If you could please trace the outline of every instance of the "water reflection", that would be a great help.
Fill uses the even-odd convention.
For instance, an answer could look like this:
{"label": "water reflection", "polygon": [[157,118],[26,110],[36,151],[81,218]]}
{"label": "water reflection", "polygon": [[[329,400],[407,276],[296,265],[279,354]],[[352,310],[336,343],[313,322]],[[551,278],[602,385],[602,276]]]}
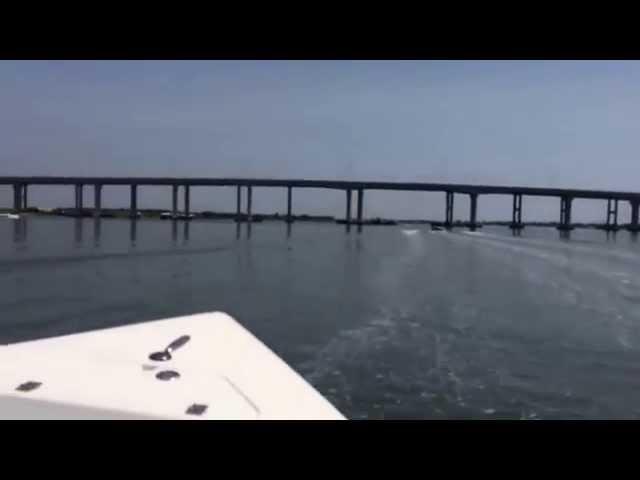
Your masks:
{"label": "water reflection", "polygon": [[[253,250],[254,250],[248,242],[245,246],[244,254],[246,258],[246,266],[248,276],[253,276],[254,267]],[[251,222],[247,222],[247,238],[251,238],[251,231],[252,229]]]}
{"label": "water reflection", "polygon": [[356,247],[356,251],[360,252],[362,249],[362,237],[358,237],[360,236],[356,237],[355,242]]}
{"label": "water reflection", "polygon": [[[89,218],[78,217],[64,221],[73,229],[72,240],[74,246],[78,248],[85,244],[90,245],[93,239],[93,248],[100,248],[104,243],[102,236],[102,223],[106,221],[109,227],[111,220],[104,220],[99,217]],[[193,241],[190,230],[191,222],[186,221],[180,226],[180,220],[170,220],[170,237],[174,246],[185,245]],[[34,222],[27,215],[23,215],[18,219],[10,221],[11,225],[6,226],[8,235],[12,235],[13,243],[18,244],[27,242],[29,221]],[[631,231],[621,234],[617,231],[600,230],[592,234],[611,244],[628,243],[637,244],[640,233]],[[149,222],[143,219],[113,220],[114,229],[117,223],[124,226],[120,232],[125,235],[126,226],[125,222],[129,222],[129,242],[132,247],[137,247],[138,229],[152,228]],[[233,222],[226,225],[235,224],[235,240],[243,238],[252,239],[254,226],[252,222]],[[293,223],[280,222],[273,225],[274,229],[280,232],[281,237],[292,241]],[[581,241],[583,233],[591,235],[588,230],[580,229],[577,237],[569,230],[557,230],[559,239],[564,242],[577,238]],[[363,241],[373,235],[344,235],[354,240],[349,246],[356,251],[361,251],[363,247]],[[523,228],[515,228],[509,231],[503,230],[501,234],[520,238],[523,234]],[[344,224],[344,233],[351,233],[352,228],[362,232],[363,225],[353,224]],[[203,232],[208,228],[212,228],[219,222],[201,222]],[[233,230],[227,230],[229,235],[233,236]],[[93,236],[90,231],[85,233],[84,229],[93,230]],[[246,233],[242,231],[246,224]],[[532,234],[537,234],[534,227]],[[90,221],[93,225],[85,225]],[[93,238],[85,238],[87,234]],[[550,235],[553,229],[548,229]],[[260,230],[260,237],[264,231]],[[200,233],[198,228],[195,233]]]}
{"label": "water reflection", "polygon": [[132,247],[135,247],[137,239],[137,219],[134,217],[130,219],[130,231],[129,229],[130,237],[130,243]]}
{"label": "water reflection", "polygon": [[16,244],[21,244],[26,242],[27,238],[27,219],[25,216],[21,216],[18,220],[13,220],[13,242]]}
{"label": "water reflection", "polygon": [[189,242],[190,228],[190,221],[186,220],[185,220],[183,230],[183,243],[186,244]]}
{"label": "water reflection", "polygon": [[101,221],[100,217],[95,217],[94,220],[94,234],[93,232],[94,238],[94,245],[96,248],[100,246],[101,230]]}
{"label": "water reflection", "polygon": [[76,217],[78,218],[74,218],[74,235],[75,245],[77,246],[81,246],[83,242],[83,229],[84,225],[83,218],[81,217]]}
{"label": "water reflection", "polygon": [[178,234],[177,220],[173,219],[171,221],[171,236],[173,244],[175,245],[177,244]]}
{"label": "water reflection", "polygon": [[[178,246],[178,229],[179,221],[174,218],[171,222],[171,239],[174,246]],[[190,235],[190,221],[184,221],[182,228],[182,243],[186,245],[189,241]]]}
{"label": "water reflection", "polygon": [[[252,228],[253,230],[252,222],[243,222],[235,221],[235,239],[238,240],[242,237],[242,224],[246,225],[246,233],[245,238],[250,239],[252,235]],[[287,238],[290,236],[291,228],[288,224],[286,232]]]}
{"label": "water reflection", "polygon": [[570,240],[571,236],[571,231],[569,230],[559,230],[559,238],[564,241],[566,241]]}

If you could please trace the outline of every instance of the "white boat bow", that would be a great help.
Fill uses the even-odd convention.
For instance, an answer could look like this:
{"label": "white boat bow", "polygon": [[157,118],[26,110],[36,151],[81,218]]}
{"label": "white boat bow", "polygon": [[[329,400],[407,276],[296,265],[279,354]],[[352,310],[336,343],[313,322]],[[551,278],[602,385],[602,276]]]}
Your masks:
{"label": "white boat bow", "polygon": [[[338,410],[280,358],[230,316],[220,311],[168,319],[14,344],[0,347],[0,418],[6,419],[345,419]],[[167,345],[179,339],[182,345],[164,350]]]}

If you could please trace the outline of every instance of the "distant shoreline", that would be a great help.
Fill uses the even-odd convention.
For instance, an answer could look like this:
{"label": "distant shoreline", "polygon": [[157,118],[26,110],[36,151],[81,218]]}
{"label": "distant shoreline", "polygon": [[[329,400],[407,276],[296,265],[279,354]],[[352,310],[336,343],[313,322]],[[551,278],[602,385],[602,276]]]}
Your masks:
{"label": "distant shoreline", "polygon": [[[19,212],[45,216],[57,216],[77,218],[94,218],[94,208],[77,209],[73,208],[46,208],[30,207]],[[517,229],[528,226],[543,227],[556,227],[560,226],[559,222],[530,221],[515,225],[510,221],[477,221],[474,226],[467,221],[456,220],[452,223],[451,228],[463,228],[489,226],[503,226]],[[391,219],[375,217],[363,219],[362,225],[378,225],[383,226],[404,225],[428,225],[439,228],[444,228],[448,227],[442,220],[416,219]],[[245,222],[249,219],[245,212],[238,215],[234,212],[195,211],[190,213],[190,217],[186,218],[183,212],[178,212],[178,220],[210,219],[215,220],[229,220]],[[299,215],[291,214],[291,222],[312,222],[346,224],[346,219],[331,216],[300,214]],[[626,223],[615,226],[603,223],[587,222],[575,222],[571,224],[571,228],[576,228],[606,230],[630,230],[630,224]],[[163,209],[138,209],[137,218],[166,219],[171,220],[171,212]],[[130,209],[126,208],[110,209],[102,208],[100,214],[100,218],[131,218]],[[287,222],[287,215],[276,213],[270,214],[256,213],[251,215],[251,222],[274,221]],[[15,213],[13,209],[3,208],[0,213]],[[357,225],[356,219],[351,220],[352,225]]]}

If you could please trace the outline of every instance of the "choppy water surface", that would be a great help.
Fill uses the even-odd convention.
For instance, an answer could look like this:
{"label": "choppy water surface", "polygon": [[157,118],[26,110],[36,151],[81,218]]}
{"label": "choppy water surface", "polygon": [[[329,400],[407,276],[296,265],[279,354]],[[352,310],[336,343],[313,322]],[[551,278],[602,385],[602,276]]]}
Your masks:
{"label": "choppy water surface", "polygon": [[360,235],[333,224],[295,223],[289,231],[283,223],[255,223],[250,231],[231,222],[200,221],[182,222],[74,219],[30,216],[18,221],[0,218],[0,344],[212,310],[228,311],[279,354],[350,418],[514,418],[518,419],[637,418],[640,414],[640,246],[628,232],[572,231],[570,239],[561,239],[555,229],[530,227],[514,238],[508,229],[486,227],[477,232],[435,232],[416,226],[366,227]]}

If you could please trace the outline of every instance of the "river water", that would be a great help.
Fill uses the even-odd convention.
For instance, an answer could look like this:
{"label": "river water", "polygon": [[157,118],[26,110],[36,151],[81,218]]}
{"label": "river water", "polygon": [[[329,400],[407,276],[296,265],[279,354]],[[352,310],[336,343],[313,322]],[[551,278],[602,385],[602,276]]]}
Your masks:
{"label": "river water", "polygon": [[220,309],[231,314],[299,372],[349,418],[601,419],[599,418],[640,418],[640,243],[630,233],[575,230],[565,239],[554,228],[528,227],[516,238],[504,227],[486,227],[477,231],[432,232],[427,226],[368,226],[359,234],[338,225],[300,222],[291,225],[267,222],[240,226],[232,222],[197,220],[187,223],[156,220],[88,219],[24,216],[19,220],[0,218],[0,344]]}

